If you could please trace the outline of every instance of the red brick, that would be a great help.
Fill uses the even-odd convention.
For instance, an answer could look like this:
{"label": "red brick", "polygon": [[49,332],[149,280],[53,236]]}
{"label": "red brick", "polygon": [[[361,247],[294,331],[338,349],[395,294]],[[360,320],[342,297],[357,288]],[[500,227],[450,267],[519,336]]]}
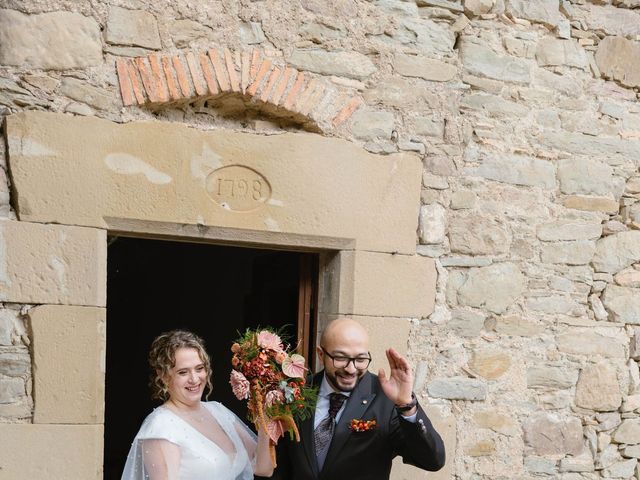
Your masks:
{"label": "red brick", "polygon": [[261,63],[262,57],[261,52],[255,49],[252,52],[252,57],[249,78],[249,84],[253,83],[254,80],[258,72],[259,67]]}
{"label": "red brick", "polygon": [[316,78],[312,78],[307,85],[305,89],[301,90],[301,91],[293,105],[293,110],[299,112],[301,111],[302,105],[304,105],[314,92],[317,87],[319,82]]}
{"label": "red brick", "polygon": [[281,99],[283,94],[287,87],[289,83],[292,73],[296,72],[296,70],[290,67],[286,67],[282,76],[278,82],[274,89],[274,93],[272,97],[271,101],[274,105],[278,105]]}
{"label": "red brick", "polygon": [[234,60],[231,53],[228,48],[224,48],[224,53],[225,61],[232,91],[237,92],[241,91],[240,87],[240,83],[238,77]]}
{"label": "red brick", "polygon": [[144,89],[141,83],[138,70],[134,62],[132,60],[127,62],[127,66],[133,89],[136,100],[139,105],[146,103],[146,97],[145,99]]}
{"label": "red brick", "polygon": [[174,77],[175,72],[172,67],[170,57],[162,57],[161,60],[166,79],[169,92],[170,96],[172,100],[178,100],[182,98],[175,80]]}
{"label": "red brick", "polygon": [[305,76],[302,72],[298,72],[298,74],[294,84],[291,88],[283,104],[284,109],[290,109],[300,90],[303,86],[305,80]]}
{"label": "red brick", "polygon": [[275,85],[282,74],[284,69],[276,67],[271,73],[268,81],[266,86],[264,87],[260,96],[260,100],[267,102]]}
{"label": "red brick", "polygon": [[208,57],[205,53],[201,53],[199,57],[200,63],[204,77],[208,87],[210,94],[215,95],[219,94],[219,90],[211,63]]}
{"label": "red brick", "polygon": [[241,89],[244,94],[249,83],[249,78],[251,63],[251,54],[247,51],[243,51],[241,58]]}
{"label": "red brick", "polygon": [[179,56],[172,57],[172,62],[175,70],[178,83],[182,92],[183,97],[187,98],[191,97],[191,89],[189,80],[182,60]]}
{"label": "red brick", "polygon": [[138,57],[134,59],[134,63],[135,62],[141,77],[143,85],[148,97],[151,102],[155,103],[160,101],[160,97],[157,93],[157,89],[149,68],[148,69],[147,65],[145,61],[145,57]]}
{"label": "red brick", "polygon": [[250,95],[255,95],[256,92],[263,79],[271,68],[272,64],[270,60],[265,58],[262,63],[255,78],[249,87],[247,91]]}
{"label": "red brick", "polygon": [[128,72],[126,60],[122,59],[116,59],[116,67],[119,83],[120,90],[124,106],[129,106],[133,105],[137,103],[134,94]]}
{"label": "red brick", "polygon": [[156,54],[152,54],[148,56],[153,76],[157,89],[156,91],[158,95],[161,102],[166,102],[169,100],[169,96],[167,84],[164,73],[162,70],[160,63],[159,58]]}
{"label": "red brick", "polygon": [[193,84],[195,89],[198,96],[203,96],[207,94],[207,88],[206,88],[199,70],[197,64],[197,62],[193,53],[190,51],[186,53],[187,63],[190,71]]}
{"label": "red brick", "polygon": [[210,49],[208,53],[213,65],[220,88],[222,92],[227,92],[231,90],[231,88],[228,77],[226,69],[222,62],[218,51],[214,49]]}
{"label": "red brick", "polygon": [[319,82],[318,83],[315,89],[304,102],[301,102],[298,109],[301,114],[308,116],[312,110],[320,101],[323,97],[326,86]]}
{"label": "red brick", "polygon": [[336,116],[332,122],[333,126],[336,127],[342,123],[350,117],[363,103],[362,98],[358,96],[354,96]]}

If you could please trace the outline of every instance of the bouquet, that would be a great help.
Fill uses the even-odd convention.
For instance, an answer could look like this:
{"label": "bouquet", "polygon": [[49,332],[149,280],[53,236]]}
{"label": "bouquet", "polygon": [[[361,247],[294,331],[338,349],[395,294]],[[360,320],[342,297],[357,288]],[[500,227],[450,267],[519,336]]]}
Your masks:
{"label": "bouquet", "polygon": [[240,400],[248,400],[248,416],[258,429],[263,429],[270,436],[270,447],[272,462],[275,469],[275,446],[279,440],[287,431],[291,438],[300,441],[297,423],[313,415],[317,394],[316,389],[305,385],[306,368],[304,356],[289,352],[278,333],[265,329],[258,331],[247,330],[231,347],[233,353],[230,383],[234,394]]}

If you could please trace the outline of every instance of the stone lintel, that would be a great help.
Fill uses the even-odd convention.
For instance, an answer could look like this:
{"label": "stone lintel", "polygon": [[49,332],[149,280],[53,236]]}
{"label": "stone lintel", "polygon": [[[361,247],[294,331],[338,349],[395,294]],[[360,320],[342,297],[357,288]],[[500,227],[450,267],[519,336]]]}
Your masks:
{"label": "stone lintel", "polygon": [[182,125],[159,122],[137,122],[122,125],[96,118],[79,118],[44,112],[24,112],[7,118],[9,161],[17,199],[16,207],[20,220],[108,228],[107,218],[137,221],[160,221],[203,228],[211,226],[287,234],[341,238],[353,241],[358,249],[411,254],[415,252],[422,164],[415,154],[374,155],[347,141],[305,133],[289,133],[269,136],[222,130],[204,132]]}

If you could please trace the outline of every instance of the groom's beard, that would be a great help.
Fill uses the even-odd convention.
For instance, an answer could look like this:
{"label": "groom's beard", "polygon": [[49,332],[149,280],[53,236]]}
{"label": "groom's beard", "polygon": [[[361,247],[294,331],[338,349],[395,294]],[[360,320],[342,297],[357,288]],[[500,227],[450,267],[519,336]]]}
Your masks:
{"label": "groom's beard", "polygon": [[335,390],[345,392],[350,392],[354,390],[360,380],[366,372],[366,370],[357,370],[355,373],[351,374],[345,371],[337,370],[333,372],[330,372],[325,369],[325,375],[328,381]]}

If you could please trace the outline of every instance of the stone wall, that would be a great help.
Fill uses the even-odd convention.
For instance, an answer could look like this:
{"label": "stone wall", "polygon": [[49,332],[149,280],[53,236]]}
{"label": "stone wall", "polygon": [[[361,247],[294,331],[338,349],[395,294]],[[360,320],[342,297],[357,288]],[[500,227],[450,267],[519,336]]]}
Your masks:
{"label": "stone wall", "polygon": [[[32,109],[99,117],[120,123],[151,119],[185,124],[200,129],[230,129],[268,134],[301,129],[344,138],[375,153],[417,152],[424,163],[420,224],[416,238],[418,254],[435,258],[439,276],[434,314],[413,320],[409,341],[410,358],[417,366],[417,390],[424,402],[455,422],[456,440],[451,478],[639,478],[640,446],[640,111],[640,2],[636,0],[440,0],[170,1],[126,0],[108,2],[51,0],[47,2],[4,0],[0,4],[0,115]],[[278,108],[236,93],[214,98],[204,91],[167,102],[138,101],[124,108],[115,61],[154,54],[178,56],[213,48],[242,53],[257,48],[276,66],[294,68],[337,92],[329,101],[335,115],[353,98],[363,98],[340,122],[309,122],[313,112]],[[32,422],[29,306],[7,302],[0,311],[0,422]],[[4,150],[1,146],[0,217],[13,219]]]}

